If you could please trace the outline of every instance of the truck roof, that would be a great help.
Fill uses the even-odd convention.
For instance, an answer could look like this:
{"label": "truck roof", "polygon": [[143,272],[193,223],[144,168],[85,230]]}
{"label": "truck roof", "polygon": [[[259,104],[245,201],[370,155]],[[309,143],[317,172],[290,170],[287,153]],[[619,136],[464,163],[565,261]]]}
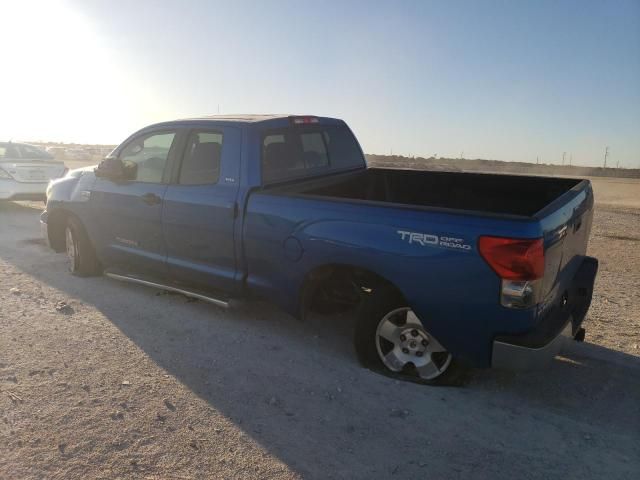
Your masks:
{"label": "truck roof", "polygon": [[285,114],[232,114],[230,115],[206,115],[181,119],[179,120],[214,120],[232,122],[252,123],[281,118],[286,118],[291,115]]}
{"label": "truck roof", "polygon": [[172,126],[198,123],[199,124],[205,123],[226,124],[263,124],[275,127],[280,127],[289,123],[290,117],[313,117],[318,119],[321,124],[344,124],[342,120],[334,118],[309,115],[277,114],[231,114],[229,115],[206,115],[157,123],[146,128],[162,126]]}

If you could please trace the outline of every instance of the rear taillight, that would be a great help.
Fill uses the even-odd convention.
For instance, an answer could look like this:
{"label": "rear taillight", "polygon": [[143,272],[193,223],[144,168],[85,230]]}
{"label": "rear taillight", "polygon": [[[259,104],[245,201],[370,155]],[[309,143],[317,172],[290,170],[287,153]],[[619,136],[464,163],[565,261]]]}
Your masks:
{"label": "rear taillight", "polygon": [[502,280],[501,293],[501,302],[503,306],[514,308],[527,308],[539,302],[542,286],[542,278],[544,274],[544,247],[542,239],[516,239],[499,237],[481,236],[478,243],[479,252],[483,258]]}
{"label": "rear taillight", "polygon": [[534,280],[542,277],[544,273],[544,251],[542,239],[514,239],[499,237],[481,236],[479,240],[479,250],[482,257],[501,278],[511,280]]}

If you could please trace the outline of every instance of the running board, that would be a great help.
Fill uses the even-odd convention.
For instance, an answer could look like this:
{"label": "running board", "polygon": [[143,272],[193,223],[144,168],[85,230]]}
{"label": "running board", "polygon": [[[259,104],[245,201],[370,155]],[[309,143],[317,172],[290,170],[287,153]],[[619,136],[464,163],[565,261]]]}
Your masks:
{"label": "running board", "polygon": [[226,300],[183,289],[133,277],[113,273],[105,272],[104,275],[108,277],[116,280],[138,284],[167,291],[181,294],[189,297],[208,302],[221,307],[226,308],[230,308],[230,302]]}

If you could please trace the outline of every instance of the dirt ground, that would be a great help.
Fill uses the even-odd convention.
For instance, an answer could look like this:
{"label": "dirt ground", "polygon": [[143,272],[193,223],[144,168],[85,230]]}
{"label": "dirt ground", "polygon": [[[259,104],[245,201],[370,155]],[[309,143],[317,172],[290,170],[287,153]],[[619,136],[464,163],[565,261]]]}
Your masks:
{"label": "dirt ground", "polygon": [[523,374],[476,370],[464,388],[433,388],[398,382],[360,368],[351,346],[352,320],[347,316],[331,318],[317,316],[302,324],[263,302],[245,303],[229,310],[104,278],[79,279],[66,272],[64,256],[50,252],[40,241],[38,219],[41,204],[0,203],[0,479],[80,479],[103,478],[188,479],[210,478],[245,479],[510,478],[545,479],[639,478],[640,457],[640,181],[595,178],[597,206],[589,253],[601,259],[593,304],[586,322],[587,338],[584,344],[573,343],[548,371]]}

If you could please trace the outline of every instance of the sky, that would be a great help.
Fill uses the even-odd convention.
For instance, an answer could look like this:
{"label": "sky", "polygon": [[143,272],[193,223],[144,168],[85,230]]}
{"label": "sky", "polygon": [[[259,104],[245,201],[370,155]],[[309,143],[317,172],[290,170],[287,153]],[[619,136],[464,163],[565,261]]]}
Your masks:
{"label": "sky", "polygon": [[348,1],[191,1],[0,0],[0,57],[4,64],[0,76],[0,140],[38,140],[116,144],[141,127],[159,121],[215,113],[292,113],[341,117],[350,125],[367,153],[475,158],[551,163],[572,159],[574,165],[601,165],[606,145],[610,150],[609,164],[640,168],[640,0],[584,1]]}

